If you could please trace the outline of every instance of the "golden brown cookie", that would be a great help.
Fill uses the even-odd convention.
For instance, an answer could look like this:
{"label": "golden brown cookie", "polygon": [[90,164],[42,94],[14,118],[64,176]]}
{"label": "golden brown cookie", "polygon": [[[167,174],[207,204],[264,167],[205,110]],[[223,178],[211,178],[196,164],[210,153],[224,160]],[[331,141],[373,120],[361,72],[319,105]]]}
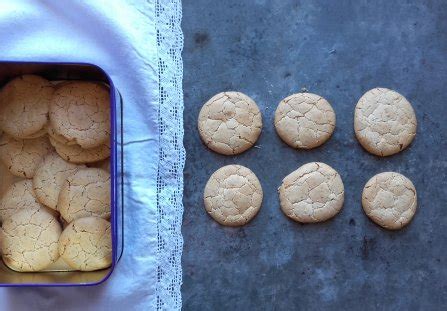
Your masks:
{"label": "golden brown cookie", "polygon": [[93,167],[100,168],[110,173],[111,168],[110,167],[110,159],[106,159],[98,162],[87,164],[88,167]]}
{"label": "golden brown cookie", "polygon": [[33,139],[45,136],[47,133],[47,129],[45,125],[41,130],[31,135],[25,137],[22,139]]}
{"label": "golden brown cookie", "polygon": [[55,131],[51,123],[48,123],[46,130],[49,136],[53,139],[61,144],[68,145],[76,145],[76,142],[74,141],[70,141],[64,137],[64,136],[57,133]]}
{"label": "golden brown cookie", "polygon": [[24,209],[14,214],[3,222],[2,227],[0,240],[3,260],[7,266],[16,271],[24,272],[39,271],[45,268],[59,258],[58,247],[58,241],[61,234],[61,227],[56,218],[49,213],[42,209]]}
{"label": "golden brown cookie", "polygon": [[95,217],[86,217],[75,220],[64,229],[59,241],[59,253],[63,260],[74,269],[85,271],[92,271],[109,267],[112,261],[112,251],[111,226],[109,222],[101,218]]}
{"label": "golden brown cookie", "polygon": [[110,144],[108,141],[104,144],[94,148],[86,149],[81,148],[79,145],[66,145],[59,142],[50,136],[49,135],[49,140],[56,150],[57,153],[64,159],[69,162],[74,163],[91,163],[100,161],[106,159],[110,156]]}
{"label": "golden brown cookie", "polygon": [[281,101],[278,106],[275,113],[275,127],[278,134],[285,143],[294,148],[310,149],[320,146],[330,138],[335,128],[336,122],[336,117],[334,111],[328,101],[322,97],[318,95],[310,93],[298,93],[289,96]]}
{"label": "golden brown cookie", "polygon": [[384,228],[392,230],[400,229],[409,223],[414,216],[417,208],[417,197],[416,190],[412,182],[407,178],[399,173],[391,172],[386,172],[375,175],[367,182],[364,188],[362,196],[362,205],[365,212],[369,218],[377,224]]}
{"label": "golden brown cookie", "polygon": [[102,169],[96,168],[81,168],[67,178],[61,187],[57,208],[61,215],[68,223],[76,219],[89,216],[94,216],[108,219],[111,213],[110,188],[110,174]]}
{"label": "golden brown cookie", "polygon": [[4,134],[0,139],[0,158],[10,171],[13,174],[20,177],[32,178],[39,165],[47,154],[53,150],[47,136],[41,137],[34,139],[26,139],[22,140],[16,139],[11,136]]}
{"label": "golden brown cookie", "polygon": [[56,210],[59,195],[62,185],[71,174],[75,173],[80,168],[85,167],[64,161],[57,153],[50,153],[45,158],[37,170],[33,178],[33,186],[34,192],[39,202],[51,208]]}
{"label": "golden brown cookie", "polygon": [[52,99],[50,106],[49,113],[51,128],[58,135],[60,135],[69,142],[73,142],[85,149],[97,147],[104,144],[109,140],[110,134],[110,101],[108,88],[103,85],[98,83],[77,81],[65,83],[57,88]]}
{"label": "golden brown cookie", "polygon": [[198,127],[200,135],[204,143],[212,150],[220,154],[229,155],[239,154],[245,151],[254,145],[260,135],[262,126],[262,119],[260,111],[255,102],[248,96],[239,92],[224,92],[216,95],[204,104],[200,112],[198,120]]}
{"label": "golden brown cookie", "polygon": [[383,88],[375,88],[365,93],[359,100],[355,109],[354,126],[356,136],[362,146],[371,153],[380,156],[387,156],[395,154],[406,148],[413,140],[416,134],[417,122],[415,113],[412,106],[405,97],[398,93],[389,89]]}
{"label": "golden brown cookie", "polygon": [[49,104],[54,91],[50,82],[45,79],[35,75],[24,75],[14,79],[5,85],[0,92],[0,126],[5,132],[14,137],[19,139],[35,137],[44,127],[48,120],[48,114]]}
{"label": "golden brown cookie", "polygon": [[18,211],[24,209],[41,209],[42,205],[38,201],[33,190],[32,180],[26,179],[14,183],[10,185],[2,197],[0,204],[0,221],[3,222],[7,218],[11,216]]}
{"label": "golden brown cookie", "polygon": [[219,223],[226,226],[243,226],[256,216],[260,209],[263,197],[263,193],[261,185],[255,174],[248,168],[238,165],[229,165],[221,168],[212,174],[205,187],[204,196],[205,209],[212,218]]}
{"label": "golden brown cookie", "polygon": [[340,212],[343,206],[344,198],[344,186],[340,175],[332,168],[326,164],[319,162],[311,162],[302,166],[284,178],[282,185],[278,188],[281,208],[285,215],[298,222],[307,223],[323,222],[333,217]]}

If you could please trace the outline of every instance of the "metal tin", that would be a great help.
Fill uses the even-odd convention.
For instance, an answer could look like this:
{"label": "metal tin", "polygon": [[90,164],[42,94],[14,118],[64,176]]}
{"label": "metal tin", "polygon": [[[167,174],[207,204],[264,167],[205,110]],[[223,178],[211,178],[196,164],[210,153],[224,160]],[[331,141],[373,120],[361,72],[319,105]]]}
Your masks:
{"label": "metal tin", "polygon": [[122,143],[123,125],[122,120],[123,110],[121,97],[109,75],[101,68],[95,65],[86,63],[27,62],[20,62],[0,61],[0,87],[13,78],[25,74],[36,74],[53,81],[69,80],[99,81],[109,85],[110,91],[111,135],[110,165],[111,183],[111,219],[110,217],[112,236],[112,263],[110,268],[91,272],[71,271],[48,271],[20,273],[10,269],[0,260],[0,287],[41,286],[88,286],[101,284],[109,278],[121,256],[123,251],[123,193],[122,188],[123,154]]}

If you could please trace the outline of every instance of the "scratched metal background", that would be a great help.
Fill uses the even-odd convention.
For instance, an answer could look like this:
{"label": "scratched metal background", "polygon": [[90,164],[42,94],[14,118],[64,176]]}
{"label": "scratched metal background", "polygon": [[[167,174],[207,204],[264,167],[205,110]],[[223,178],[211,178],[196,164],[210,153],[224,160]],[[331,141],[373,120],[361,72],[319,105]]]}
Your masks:
{"label": "scratched metal background", "polygon": [[[184,62],[185,126],[185,144],[187,152],[184,199],[185,207],[183,231],[185,241],[183,258],[184,280],[182,290],[184,310],[285,310],[292,309],[315,310],[319,309],[396,310],[443,310],[447,303],[447,51],[447,1],[389,1],[235,0],[183,0],[183,28],[185,36]],[[379,158],[365,152],[357,142],[353,132],[353,111],[358,98],[367,90],[377,86],[387,87],[402,93],[414,106],[418,120],[418,134],[410,148],[395,156]],[[256,148],[236,157],[220,156],[208,150],[201,142],[196,128],[197,116],[202,104],[214,94],[224,90],[239,90],[251,96],[259,105],[263,114],[264,128]],[[284,176],[301,165],[311,161],[322,161],[334,167],[342,175],[346,192],[344,210],[334,219],[323,224],[301,225],[290,221],[281,213],[276,190]],[[221,166],[233,163],[243,164],[253,170],[261,181],[265,196],[260,213],[249,225],[237,229],[220,227],[204,211],[202,197],[204,185],[211,174]],[[280,99],[304,87],[328,99],[337,113],[337,126],[333,137],[321,147],[310,151],[296,151],[286,146],[275,134],[272,115]],[[368,220],[361,208],[361,191],[367,180],[375,174],[384,171],[398,171],[409,177],[417,187],[419,207],[413,222],[400,232],[386,232]]]}

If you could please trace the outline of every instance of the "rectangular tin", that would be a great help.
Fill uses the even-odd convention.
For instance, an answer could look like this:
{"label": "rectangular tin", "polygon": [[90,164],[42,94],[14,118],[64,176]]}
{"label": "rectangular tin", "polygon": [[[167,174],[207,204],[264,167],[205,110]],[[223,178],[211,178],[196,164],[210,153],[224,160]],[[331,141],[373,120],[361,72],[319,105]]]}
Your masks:
{"label": "rectangular tin", "polygon": [[111,212],[112,252],[112,263],[110,268],[91,272],[71,271],[47,271],[22,273],[11,270],[0,259],[0,287],[41,286],[88,286],[101,284],[109,278],[121,256],[123,251],[123,194],[122,190],[123,166],[122,132],[123,127],[122,118],[123,114],[122,99],[111,78],[103,69],[96,65],[85,63],[33,62],[22,62],[0,61],[0,87],[13,78],[25,74],[36,74],[53,81],[64,80],[75,80],[98,81],[108,84],[110,89],[111,144],[110,157],[111,191]]}

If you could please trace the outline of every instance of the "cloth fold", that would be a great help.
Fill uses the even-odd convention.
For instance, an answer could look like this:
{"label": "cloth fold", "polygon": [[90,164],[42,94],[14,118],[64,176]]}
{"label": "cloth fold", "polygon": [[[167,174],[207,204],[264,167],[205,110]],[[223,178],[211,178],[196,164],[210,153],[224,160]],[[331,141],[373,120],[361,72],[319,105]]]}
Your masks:
{"label": "cloth fold", "polygon": [[[181,303],[180,294],[181,273],[180,260],[182,245],[180,229],[182,213],[182,172],[184,158],[182,120],[183,102],[181,92],[181,30],[179,36],[181,9],[179,1],[137,0],[91,1],[21,1],[0,0],[0,35],[1,41],[0,60],[35,61],[88,62],[102,67],[111,77],[124,99],[124,136],[125,228],[124,253],[110,279],[100,286],[76,288],[0,288],[1,310],[26,310],[32,305],[33,309],[52,310],[58,308],[66,310],[147,310],[180,308]],[[171,140],[160,134],[159,127],[166,109],[171,109],[166,105],[172,105],[180,115],[164,126],[174,126],[177,143],[173,151],[177,157],[176,170],[173,176],[162,175],[167,165],[159,158],[161,147],[160,141]],[[169,80],[162,76],[160,70],[160,53],[171,41],[161,42],[157,37],[158,27],[162,25],[170,25],[178,31],[175,37],[170,38],[174,43],[177,64],[168,62],[167,66],[174,78]],[[166,246],[160,247],[160,235],[167,222],[174,222],[172,236],[165,238]],[[175,191],[174,210],[164,212],[164,194]],[[160,76],[165,83],[176,83],[176,87],[161,87]],[[177,15],[177,19],[164,22],[161,18]],[[172,257],[175,264],[172,268],[165,261]],[[161,96],[160,89],[168,93]],[[162,220],[160,214],[169,216]],[[166,271],[161,278],[160,270]],[[167,187],[162,188],[160,182]]]}

